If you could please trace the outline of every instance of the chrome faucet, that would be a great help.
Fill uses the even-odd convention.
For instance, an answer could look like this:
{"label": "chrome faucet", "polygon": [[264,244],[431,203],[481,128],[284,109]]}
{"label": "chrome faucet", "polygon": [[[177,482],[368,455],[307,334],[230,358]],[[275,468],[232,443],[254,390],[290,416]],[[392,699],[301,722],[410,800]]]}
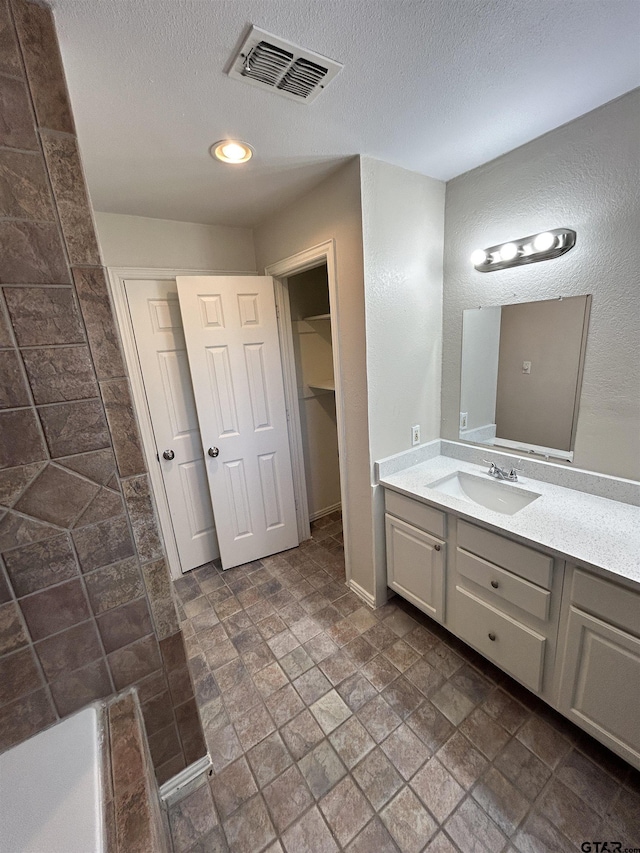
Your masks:
{"label": "chrome faucet", "polygon": [[521,468],[512,467],[508,472],[506,468],[501,468],[493,462],[489,462],[488,460],[484,460],[486,464],[490,464],[488,475],[500,480],[505,480],[511,482],[517,482],[518,480],[517,471],[521,471]]}

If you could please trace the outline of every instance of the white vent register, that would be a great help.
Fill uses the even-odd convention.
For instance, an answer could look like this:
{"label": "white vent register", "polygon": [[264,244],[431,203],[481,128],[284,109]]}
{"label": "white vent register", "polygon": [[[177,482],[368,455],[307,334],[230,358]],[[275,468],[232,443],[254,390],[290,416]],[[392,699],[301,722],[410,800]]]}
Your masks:
{"label": "white vent register", "polygon": [[235,58],[228,73],[231,77],[274,92],[292,100],[308,103],[314,100],[342,69],[341,64],[308,50],[303,49],[276,36],[253,26]]}

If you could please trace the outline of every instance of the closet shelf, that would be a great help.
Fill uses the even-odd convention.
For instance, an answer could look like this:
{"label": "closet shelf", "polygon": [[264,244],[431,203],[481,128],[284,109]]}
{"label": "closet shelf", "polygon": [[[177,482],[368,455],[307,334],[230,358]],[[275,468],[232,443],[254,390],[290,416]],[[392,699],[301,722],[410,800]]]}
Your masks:
{"label": "closet shelf", "polygon": [[309,383],[309,388],[328,391],[335,392],[335,382],[332,378],[328,380],[313,383]]}
{"label": "closet shelf", "polygon": [[306,321],[329,320],[330,320],[331,316],[330,313],[322,314],[308,316],[302,319]]}

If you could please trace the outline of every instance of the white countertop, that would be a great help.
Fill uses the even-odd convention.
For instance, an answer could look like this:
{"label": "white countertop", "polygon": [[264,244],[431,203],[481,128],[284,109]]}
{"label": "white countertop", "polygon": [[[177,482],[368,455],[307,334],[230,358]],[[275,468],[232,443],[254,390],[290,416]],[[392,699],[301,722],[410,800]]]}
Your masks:
{"label": "white countertop", "polygon": [[486,467],[445,456],[438,456],[430,460],[379,479],[381,485],[496,531],[512,535],[527,542],[549,550],[578,564],[640,584],[640,508],[635,506],[525,477],[520,478],[516,485],[539,493],[540,497],[512,516],[489,510],[475,503],[441,493],[427,486],[459,470],[488,478]]}

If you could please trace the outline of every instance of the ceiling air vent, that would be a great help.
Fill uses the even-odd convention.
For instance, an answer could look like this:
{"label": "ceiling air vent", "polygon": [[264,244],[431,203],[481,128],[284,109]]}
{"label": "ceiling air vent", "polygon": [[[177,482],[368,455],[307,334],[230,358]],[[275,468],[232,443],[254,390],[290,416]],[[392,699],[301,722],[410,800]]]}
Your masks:
{"label": "ceiling air vent", "polygon": [[335,61],[301,48],[253,26],[233,62],[229,71],[229,76],[262,88],[270,90],[290,99],[308,103],[314,100],[317,96],[341,70],[343,66]]}

